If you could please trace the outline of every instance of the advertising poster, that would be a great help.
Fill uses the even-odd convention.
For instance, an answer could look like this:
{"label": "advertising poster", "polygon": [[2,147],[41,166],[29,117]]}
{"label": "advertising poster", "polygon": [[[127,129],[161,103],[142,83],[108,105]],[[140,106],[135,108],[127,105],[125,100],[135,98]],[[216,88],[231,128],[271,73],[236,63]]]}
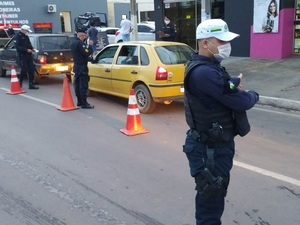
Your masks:
{"label": "advertising poster", "polygon": [[276,33],[278,32],[279,22],[279,0],[254,0],[254,8],[253,21],[253,25],[254,33]]}

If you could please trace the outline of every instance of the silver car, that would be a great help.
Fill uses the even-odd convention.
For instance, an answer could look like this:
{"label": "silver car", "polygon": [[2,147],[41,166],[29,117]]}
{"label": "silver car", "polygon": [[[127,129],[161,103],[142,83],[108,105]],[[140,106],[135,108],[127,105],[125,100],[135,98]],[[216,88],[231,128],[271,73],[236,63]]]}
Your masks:
{"label": "silver car", "polygon": [[[138,40],[136,41],[154,41],[156,40],[155,35],[155,26],[154,24],[142,23],[138,23],[137,26],[138,30],[138,34],[137,36]],[[118,30],[115,35],[115,43],[123,42],[122,37],[122,36]],[[133,37],[131,32],[131,41]]]}

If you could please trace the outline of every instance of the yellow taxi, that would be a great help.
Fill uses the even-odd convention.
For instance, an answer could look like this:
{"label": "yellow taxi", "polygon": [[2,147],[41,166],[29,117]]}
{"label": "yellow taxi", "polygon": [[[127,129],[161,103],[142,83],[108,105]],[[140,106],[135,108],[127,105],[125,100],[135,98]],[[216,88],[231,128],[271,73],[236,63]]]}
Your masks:
{"label": "yellow taxi", "polygon": [[191,59],[194,50],[184,43],[155,41],[138,41],[134,42],[126,42],[108,45],[104,48],[94,57],[93,61],[88,63],[90,80],[89,85],[89,91],[100,92],[125,98],[129,98],[130,90],[134,88],[138,106],[141,113],[150,113],[154,111],[157,103],[162,103],[169,104],[174,100],[183,98],[183,84],[185,65],[186,62]]}

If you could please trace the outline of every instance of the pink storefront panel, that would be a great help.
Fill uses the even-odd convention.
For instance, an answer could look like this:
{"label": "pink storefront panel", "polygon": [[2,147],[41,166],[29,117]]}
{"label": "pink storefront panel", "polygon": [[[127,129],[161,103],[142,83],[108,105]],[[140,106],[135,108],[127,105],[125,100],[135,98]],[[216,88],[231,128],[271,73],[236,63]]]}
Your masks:
{"label": "pink storefront panel", "polygon": [[289,8],[280,10],[279,17],[279,28],[278,33],[253,33],[253,26],[251,26],[250,49],[250,58],[277,59],[281,59],[291,57],[293,54],[293,41],[294,19],[294,8]]}

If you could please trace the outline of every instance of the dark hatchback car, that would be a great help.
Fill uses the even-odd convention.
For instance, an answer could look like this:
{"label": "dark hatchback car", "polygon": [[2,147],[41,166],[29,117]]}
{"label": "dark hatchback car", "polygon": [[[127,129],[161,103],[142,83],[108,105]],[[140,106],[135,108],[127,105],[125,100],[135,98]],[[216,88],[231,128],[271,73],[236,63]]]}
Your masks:
{"label": "dark hatchback car", "polygon": [[[53,75],[66,74],[69,78],[71,73],[73,65],[73,60],[71,52],[70,47],[71,38],[67,35],[61,34],[29,34],[29,38],[33,46],[36,51],[33,55],[34,64],[35,66],[36,75],[40,76],[47,75]],[[15,66],[16,70],[20,70],[17,60],[17,52],[14,43],[14,39],[11,39],[4,47],[0,52],[0,76],[2,77],[6,76],[6,72],[11,70],[11,65]]]}

